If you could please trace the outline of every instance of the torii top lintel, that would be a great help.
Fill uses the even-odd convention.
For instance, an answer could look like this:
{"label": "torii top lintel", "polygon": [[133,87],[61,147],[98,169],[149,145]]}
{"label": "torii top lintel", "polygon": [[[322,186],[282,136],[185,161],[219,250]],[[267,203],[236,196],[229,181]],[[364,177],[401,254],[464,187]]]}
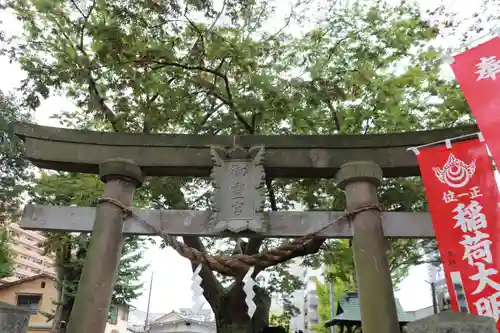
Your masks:
{"label": "torii top lintel", "polygon": [[233,146],[248,147],[262,145],[266,148],[264,162],[266,175],[275,178],[333,178],[341,165],[350,161],[370,160],[380,165],[386,177],[418,176],[420,174],[416,158],[407,148],[472,133],[479,131],[476,126],[468,126],[427,131],[370,135],[288,135],[258,136],[254,135],[234,136],[167,134],[119,133],[76,130],[42,126],[26,123],[15,123],[15,134],[25,141],[26,155],[34,164],[42,168],[64,171],[98,174],[99,164],[108,159],[118,157],[132,160],[139,164],[148,176],[179,176],[208,177],[213,166],[209,146],[229,147]]}

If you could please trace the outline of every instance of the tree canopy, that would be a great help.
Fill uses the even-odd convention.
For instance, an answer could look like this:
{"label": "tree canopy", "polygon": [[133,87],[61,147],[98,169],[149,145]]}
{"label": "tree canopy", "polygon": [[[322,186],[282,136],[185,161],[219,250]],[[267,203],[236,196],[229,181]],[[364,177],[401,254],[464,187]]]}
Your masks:
{"label": "tree canopy", "polygon": [[14,262],[12,256],[12,252],[10,248],[10,244],[9,239],[10,239],[9,234],[6,228],[2,227],[0,229],[0,278],[3,278],[11,276],[13,271],[14,266]]}
{"label": "tree canopy", "polygon": [[29,164],[23,157],[23,151],[21,142],[13,135],[12,121],[31,120],[29,113],[22,109],[14,96],[6,95],[0,91],[0,278],[11,276],[14,266],[12,252],[10,248],[10,234],[7,227],[9,223],[15,222],[19,211],[22,200],[22,196],[28,188],[32,173],[30,169]]}
{"label": "tree canopy", "polygon": [[[404,1],[392,5],[383,1],[351,1],[349,6],[303,0],[293,2],[281,21],[276,19],[276,12],[285,12],[284,7],[267,0],[240,1],[230,0],[215,2],[202,0],[170,1],[121,1],[8,0],[8,5],[23,24],[23,37],[15,40],[5,52],[22,67],[27,76],[22,85],[24,106],[36,109],[42,100],[55,93],[65,94],[77,106],[72,110],[61,110],[55,115],[63,126],[108,131],[122,131],[142,133],[245,134],[367,134],[407,131],[454,126],[472,122],[468,107],[455,81],[444,78],[441,74],[441,49],[436,47],[436,39],[455,31],[461,21],[445,13],[443,7],[437,7],[431,15],[437,19],[428,19],[414,2]],[[330,180],[298,180],[266,179],[267,210],[289,209],[298,204],[308,209],[344,209],[344,193]],[[202,179],[150,178],[138,195],[140,204],[156,208],[170,209],[207,207],[207,181]],[[418,211],[426,208],[424,193],[419,178],[386,179],[380,189],[381,202],[385,210]],[[397,282],[406,275],[409,267],[421,261],[423,253],[433,250],[433,242],[410,240],[390,241],[389,259]],[[324,262],[341,263],[338,258],[349,260],[351,252],[342,241],[328,241],[320,256],[304,257],[305,264],[318,267]],[[272,292],[288,293],[301,285],[283,264],[270,270],[266,282]],[[213,273],[204,268],[202,272],[205,295],[217,314],[223,286]],[[236,242],[230,238],[221,248],[212,240],[184,236],[186,245],[212,253],[231,252]],[[245,253],[254,254],[262,248],[277,245],[277,240],[251,239],[246,247]],[[339,264],[339,277],[346,275]]]}
{"label": "tree canopy", "polygon": [[[0,215],[16,213],[19,208],[23,193],[27,190],[32,174],[32,170],[30,170],[28,161],[24,160],[21,140],[14,136],[12,122],[17,121],[29,121],[33,119],[28,112],[20,107],[19,103],[14,96],[7,95],[0,91]],[[6,222],[2,218],[0,222]]]}
{"label": "tree canopy", "polygon": [[[331,320],[330,288],[328,282],[333,282],[334,290],[334,309],[336,314],[339,299],[344,296],[346,292],[355,290],[355,285],[352,272],[351,270],[351,276],[346,280],[336,277],[334,273],[327,276],[324,283],[320,283],[316,280],[316,290],[317,298],[319,323],[313,325],[312,329],[318,333],[329,333],[332,329],[324,327],[324,322]],[[332,270],[328,267],[326,267],[327,270]]]}

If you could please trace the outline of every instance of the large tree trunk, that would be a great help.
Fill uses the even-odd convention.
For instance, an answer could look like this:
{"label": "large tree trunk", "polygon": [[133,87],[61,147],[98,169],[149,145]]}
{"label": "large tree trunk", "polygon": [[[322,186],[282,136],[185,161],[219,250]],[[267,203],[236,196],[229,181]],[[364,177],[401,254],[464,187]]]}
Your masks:
{"label": "large tree trunk", "polygon": [[271,298],[264,289],[257,286],[254,288],[255,296],[254,301],[257,307],[256,312],[251,320],[247,313],[247,307],[245,301],[245,294],[243,291],[241,283],[234,283],[223,295],[220,300],[220,307],[217,309],[213,309],[216,317],[217,333],[258,333],[268,325],[270,307],[271,303]]}
{"label": "large tree trunk", "polygon": [[64,329],[68,322],[70,317],[72,307],[67,305],[59,305],[56,310],[56,313],[54,317],[52,327],[50,333],[64,333],[65,329]]}
{"label": "large tree trunk", "polygon": [[68,275],[69,275],[68,270],[65,265],[70,262],[71,252],[73,248],[71,243],[69,242],[64,244],[58,249],[56,251],[56,263],[57,261],[56,269],[58,285],[57,286],[57,291],[58,303],[54,317],[52,320],[52,327],[50,333],[64,333],[64,329],[61,329],[61,324],[63,321],[65,326],[69,320],[73,303],[73,301],[69,299],[64,284]]}

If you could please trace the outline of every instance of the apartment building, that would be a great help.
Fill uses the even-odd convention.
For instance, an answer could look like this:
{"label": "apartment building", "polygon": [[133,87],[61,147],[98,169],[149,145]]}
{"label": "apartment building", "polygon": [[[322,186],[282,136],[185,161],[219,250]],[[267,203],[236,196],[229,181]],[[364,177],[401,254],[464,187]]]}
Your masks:
{"label": "apartment building", "polygon": [[[290,331],[295,332],[300,330],[306,333],[313,332],[312,326],[319,323],[318,304],[318,299],[316,289],[316,282],[317,278],[322,283],[321,273],[322,275],[322,269],[313,270],[303,266],[300,260],[293,260],[290,265],[290,272],[304,282],[303,288],[297,290],[292,293],[290,299],[292,303],[299,311],[297,315],[292,317],[290,323]],[[271,313],[276,314],[281,314],[283,310],[283,306],[282,295],[274,294],[271,300]]]}
{"label": "apartment building", "polygon": [[303,331],[306,333],[313,333],[314,331],[313,326],[319,323],[318,299],[316,287],[316,281],[318,277],[317,275],[308,275],[307,279],[304,296],[303,311],[303,320],[304,326]]}
{"label": "apartment building", "polygon": [[13,223],[9,225],[9,230],[11,233],[11,248],[13,252],[15,265],[14,274],[10,277],[2,279],[0,282],[7,283],[41,274],[55,275],[54,260],[49,256],[43,256],[43,249],[40,245],[45,241],[45,237],[38,232],[25,230],[19,227],[18,223]]}

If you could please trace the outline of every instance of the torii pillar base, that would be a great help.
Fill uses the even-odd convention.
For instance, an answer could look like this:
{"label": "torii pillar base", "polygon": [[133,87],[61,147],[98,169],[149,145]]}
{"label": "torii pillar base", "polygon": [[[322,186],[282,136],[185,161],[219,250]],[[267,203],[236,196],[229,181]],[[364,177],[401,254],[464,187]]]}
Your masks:
{"label": "torii pillar base", "polygon": [[[86,260],[68,325],[66,333],[104,333],[108,317],[109,309],[119,266],[123,244],[123,236],[122,231],[124,216],[123,210],[111,202],[102,202],[97,209],[95,220]],[[143,174],[139,166],[130,161],[118,159],[112,159],[100,164],[100,177],[105,184],[103,197],[118,201],[126,207],[131,207],[136,188],[142,184]]]}
{"label": "torii pillar base", "polygon": [[[360,304],[362,327],[363,333],[400,333],[392,282],[388,262],[386,256],[387,244],[383,234],[380,211],[374,210],[367,210],[359,213],[354,216],[352,221],[353,237],[352,245]],[[367,205],[378,204],[377,193],[377,188],[382,178],[382,170],[378,165],[372,162],[351,162],[343,165],[337,174],[337,185],[345,190],[347,207],[348,212]]]}

